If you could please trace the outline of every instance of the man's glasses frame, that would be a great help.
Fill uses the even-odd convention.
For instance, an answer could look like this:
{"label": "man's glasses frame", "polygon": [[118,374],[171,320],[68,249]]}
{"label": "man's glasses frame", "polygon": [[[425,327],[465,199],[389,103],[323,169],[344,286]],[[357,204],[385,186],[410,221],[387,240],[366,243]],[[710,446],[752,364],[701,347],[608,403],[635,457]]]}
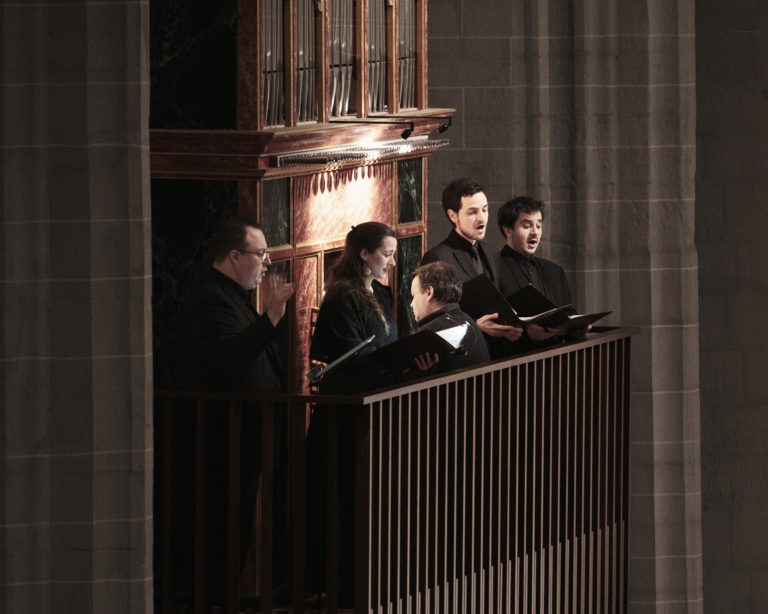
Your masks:
{"label": "man's glasses frame", "polygon": [[245,250],[237,249],[241,253],[245,253],[257,255],[263,262],[268,255],[266,248],[262,248],[262,249],[254,251],[249,250]]}

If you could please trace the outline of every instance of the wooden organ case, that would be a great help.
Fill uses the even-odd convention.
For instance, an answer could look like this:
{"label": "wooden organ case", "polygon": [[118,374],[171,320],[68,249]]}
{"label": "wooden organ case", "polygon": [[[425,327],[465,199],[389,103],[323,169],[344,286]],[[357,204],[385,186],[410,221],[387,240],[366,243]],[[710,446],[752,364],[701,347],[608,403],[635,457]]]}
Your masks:
{"label": "wooden organ case", "polygon": [[273,271],[298,283],[294,309],[290,309],[285,341],[290,388],[297,393],[305,389],[311,309],[321,302],[326,275],[351,225],[370,220],[384,222],[396,229],[398,240],[398,269],[390,281],[396,294],[401,327],[409,327],[407,276],[418,264],[425,248],[427,157],[448,142],[441,136],[450,123],[453,109],[429,109],[427,103],[427,0],[229,0],[209,6],[179,8],[177,1],[155,0],[150,4],[152,33],[151,161],[153,216],[153,264],[156,355],[162,355],[164,323],[183,299],[183,288],[204,265],[205,245],[218,222],[236,213],[257,219],[265,229]]}

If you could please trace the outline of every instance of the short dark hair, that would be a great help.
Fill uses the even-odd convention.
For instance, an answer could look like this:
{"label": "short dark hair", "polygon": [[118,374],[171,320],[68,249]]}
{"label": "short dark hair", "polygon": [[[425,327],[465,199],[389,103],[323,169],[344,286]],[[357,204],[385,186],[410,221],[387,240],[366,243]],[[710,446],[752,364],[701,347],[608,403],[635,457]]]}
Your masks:
{"label": "short dark hair", "polygon": [[251,227],[261,230],[260,225],[254,221],[244,217],[234,217],[223,222],[219,228],[211,243],[211,249],[213,262],[218,263],[222,262],[232,250],[243,250],[247,248],[246,239],[247,229]]}
{"label": "short dark hair", "polygon": [[532,214],[540,211],[543,219],[545,211],[544,203],[529,196],[517,196],[503,204],[499,209],[497,213],[498,226],[502,236],[506,236],[504,232],[504,227],[513,228],[518,218],[521,213]]}
{"label": "short dark hair", "polygon": [[462,284],[457,271],[452,264],[442,261],[436,261],[418,267],[411,275],[412,279],[418,276],[422,289],[431,286],[434,291],[434,298],[443,303],[457,303],[461,299],[462,291]]}
{"label": "short dark hair", "polygon": [[477,193],[484,192],[483,187],[477,182],[468,178],[460,178],[452,181],[447,185],[442,194],[442,205],[446,215],[450,218],[447,211],[452,210],[458,214],[461,207],[461,200],[463,197],[472,196]]}

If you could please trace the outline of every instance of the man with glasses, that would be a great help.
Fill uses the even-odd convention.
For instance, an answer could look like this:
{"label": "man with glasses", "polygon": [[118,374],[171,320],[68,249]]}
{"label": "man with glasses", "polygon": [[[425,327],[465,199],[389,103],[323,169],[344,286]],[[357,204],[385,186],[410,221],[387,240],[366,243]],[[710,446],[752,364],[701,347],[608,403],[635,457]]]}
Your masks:
{"label": "man with glasses", "polygon": [[[196,283],[182,308],[176,327],[171,369],[171,388],[186,390],[217,391],[284,392],[283,373],[277,345],[279,334],[278,325],[284,316],[287,303],[294,291],[294,285],[280,281],[263,285],[263,310],[259,312],[254,289],[262,283],[271,263],[264,234],[256,224],[246,219],[235,218],[224,222],[212,244],[212,265]],[[206,611],[226,604],[227,535],[226,488],[229,475],[227,460],[227,405],[206,414],[206,561]],[[240,559],[242,572],[249,545],[258,489],[261,448],[261,412],[258,404],[245,403],[240,424]],[[175,455],[173,488],[181,509],[191,509],[194,489],[191,467],[195,466],[194,421],[182,419],[174,423]],[[192,514],[183,512],[174,518],[175,559],[181,569],[176,589],[182,600],[190,594],[193,561]],[[275,416],[275,498],[284,492],[283,471],[285,448],[283,418]],[[286,529],[277,521],[270,530],[278,544]]]}
{"label": "man with glasses", "polygon": [[264,309],[258,313],[255,288],[261,283],[271,263],[264,234],[255,223],[240,218],[233,218],[224,223],[212,243],[213,257],[212,266],[196,284],[182,309],[176,333],[177,343],[172,378],[176,388],[205,390],[282,392],[282,368],[275,345],[278,335],[277,325],[284,316],[287,303],[295,288],[291,283],[264,284]]}

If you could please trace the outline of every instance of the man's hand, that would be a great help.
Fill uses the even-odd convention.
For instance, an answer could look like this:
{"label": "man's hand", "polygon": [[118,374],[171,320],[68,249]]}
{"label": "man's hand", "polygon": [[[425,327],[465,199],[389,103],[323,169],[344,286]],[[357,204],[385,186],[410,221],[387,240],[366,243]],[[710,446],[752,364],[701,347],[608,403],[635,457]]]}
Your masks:
{"label": "man's hand", "polygon": [[528,324],[527,329],[529,338],[534,341],[543,341],[552,337],[558,333],[557,329],[552,329],[540,326],[536,324]]}
{"label": "man's hand", "polygon": [[431,357],[429,353],[424,353],[415,357],[414,361],[420,371],[426,371],[439,362],[439,357],[437,353],[433,354]]}
{"label": "man's hand", "polygon": [[583,339],[586,337],[586,333],[592,328],[591,324],[581,328],[572,330],[567,336],[571,339]]}
{"label": "man's hand", "polygon": [[[263,313],[267,315],[274,326],[284,317],[287,302],[293,294],[297,285],[296,283],[287,283],[282,279],[268,274],[260,286],[263,293],[263,301],[264,309]],[[251,295],[254,308],[256,308],[256,294],[254,291]]]}
{"label": "man's hand", "polygon": [[495,337],[503,337],[512,342],[517,341],[521,336],[524,328],[507,325],[498,324],[494,320],[499,317],[499,313],[492,313],[479,317],[476,322],[481,331],[486,334]]}

